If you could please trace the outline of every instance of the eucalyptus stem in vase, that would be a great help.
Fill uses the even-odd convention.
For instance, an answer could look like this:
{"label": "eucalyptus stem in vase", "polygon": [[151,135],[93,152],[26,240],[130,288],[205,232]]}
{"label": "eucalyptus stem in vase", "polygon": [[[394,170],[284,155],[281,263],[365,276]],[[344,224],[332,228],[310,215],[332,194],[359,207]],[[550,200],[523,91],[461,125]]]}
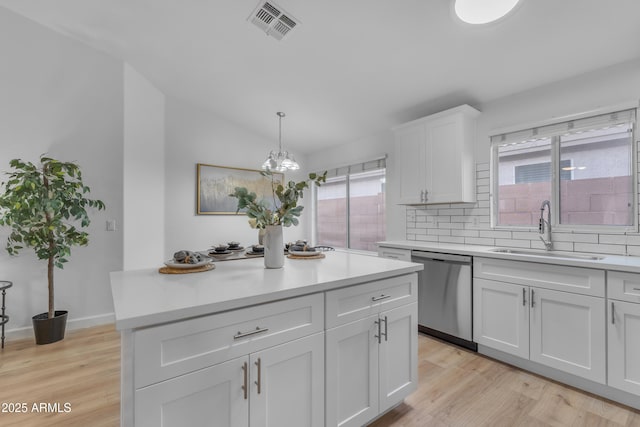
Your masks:
{"label": "eucalyptus stem in vase", "polygon": [[[319,186],[326,181],[326,171],[321,175],[310,173],[307,180],[298,182],[290,181],[284,184],[276,182],[271,171],[262,171],[261,175],[271,177],[271,183],[273,206],[269,205],[264,199],[258,199],[256,192],[251,192],[245,187],[236,187],[230,196],[238,199],[237,212],[244,209],[252,228],[264,229],[268,231],[265,237],[265,267],[270,268],[280,268],[284,263],[284,246],[282,242],[282,226],[287,227],[299,224],[299,218],[304,208],[302,205],[298,205],[299,199],[303,198],[304,189],[310,188],[310,184]],[[280,234],[274,240],[273,233]]]}

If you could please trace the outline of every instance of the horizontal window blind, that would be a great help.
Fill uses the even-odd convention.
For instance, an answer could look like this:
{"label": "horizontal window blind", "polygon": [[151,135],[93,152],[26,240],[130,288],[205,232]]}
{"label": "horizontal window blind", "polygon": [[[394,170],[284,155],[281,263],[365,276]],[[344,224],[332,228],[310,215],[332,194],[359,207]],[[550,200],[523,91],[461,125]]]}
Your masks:
{"label": "horizontal window blind", "polygon": [[625,110],[562,122],[505,133],[498,134],[491,136],[491,144],[501,146],[534,141],[561,135],[569,135],[591,130],[603,129],[618,126],[633,125],[636,121],[636,108]]}
{"label": "horizontal window blind", "polygon": [[[357,173],[370,171],[382,169],[386,168],[386,154],[384,156],[363,162],[349,165],[342,166],[327,170],[327,178],[335,177],[344,176]],[[316,171],[317,175],[322,173],[325,171]]]}

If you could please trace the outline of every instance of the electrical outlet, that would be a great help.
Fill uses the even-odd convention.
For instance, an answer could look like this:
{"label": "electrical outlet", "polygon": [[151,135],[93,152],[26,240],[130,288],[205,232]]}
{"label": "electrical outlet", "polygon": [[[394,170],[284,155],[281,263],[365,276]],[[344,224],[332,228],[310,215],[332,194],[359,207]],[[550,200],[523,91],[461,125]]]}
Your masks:
{"label": "electrical outlet", "polygon": [[106,223],[106,231],[116,231],[116,220],[114,219],[110,220],[107,220]]}

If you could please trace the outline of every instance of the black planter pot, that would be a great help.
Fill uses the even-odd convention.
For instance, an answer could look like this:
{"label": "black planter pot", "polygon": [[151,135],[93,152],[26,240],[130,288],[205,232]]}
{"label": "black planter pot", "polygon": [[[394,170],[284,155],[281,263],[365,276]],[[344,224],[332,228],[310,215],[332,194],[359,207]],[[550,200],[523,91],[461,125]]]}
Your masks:
{"label": "black planter pot", "polygon": [[64,337],[68,312],[61,310],[60,311],[56,310],[53,318],[48,318],[48,313],[42,313],[32,317],[32,321],[35,337],[36,344],[40,345],[52,343],[62,340]]}

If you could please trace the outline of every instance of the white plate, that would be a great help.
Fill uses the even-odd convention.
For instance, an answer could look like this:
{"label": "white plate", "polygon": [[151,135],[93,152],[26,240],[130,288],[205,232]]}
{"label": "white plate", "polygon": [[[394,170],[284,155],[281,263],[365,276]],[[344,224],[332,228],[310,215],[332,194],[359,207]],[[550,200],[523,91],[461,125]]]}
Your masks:
{"label": "white plate", "polygon": [[208,253],[208,256],[215,258],[225,258],[235,253],[229,250],[227,250],[223,252],[218,252],[212,251]]}
{"label": "white plate", "polygon": [[211,259],[206,259],[199,262],[195,264],[181,263],[177,262],[172,259],[164,262],[164,263],[167,267],[179,269],[189,269],[201,267],[209,264],[213,262]]}
{"label": "white plate", "polygon": [[228,251],[236,252],[240,252],[244,250],[245,248],[242,246],[240,246],[236,248],[229,248]]}
{"label": "white plate", "polygon": [[314,256],[319,254],[322,252],[316,251],[303,251],[289,250],[288,252],[293,255],[298,256],[304,256],[302,257],[309,256]]}

